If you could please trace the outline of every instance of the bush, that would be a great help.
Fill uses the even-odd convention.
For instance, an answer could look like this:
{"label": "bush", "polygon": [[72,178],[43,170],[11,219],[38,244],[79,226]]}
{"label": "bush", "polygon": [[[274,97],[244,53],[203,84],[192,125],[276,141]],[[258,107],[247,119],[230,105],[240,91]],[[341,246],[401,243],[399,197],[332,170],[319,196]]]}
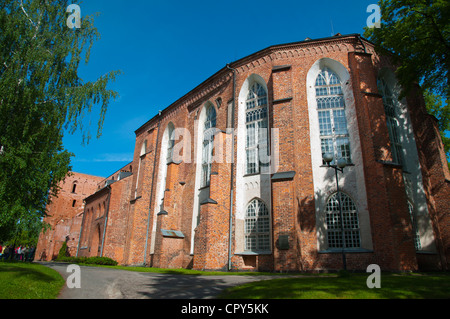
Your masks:
{"label": "bush", "polygon": [[108,257],[59,257],[55,260],[59,261],[72,263],[79,264],[84,264],[103,265],[110,265],[115,266],[119,263],[118,262]]}
{"label": "bush", "polygon": [[91,264],[104,265],[110,265],[115,266],[119,263],[118,262],[110,258],[106,257],[91,257],[87,259],[87,263]]}
{"label": "bush", "polygon": [[88,258],[86,257],[61,257],[57,256],[59,257],[55,260],[58,261],[72,263],[78,264],[81,263],[86,263],[86,262]]}
{"label": "bush", "polygon": [[57,259],[67,257],[68,255],[68,253],[67,242],[64,241],[61,248],[60,248]]}

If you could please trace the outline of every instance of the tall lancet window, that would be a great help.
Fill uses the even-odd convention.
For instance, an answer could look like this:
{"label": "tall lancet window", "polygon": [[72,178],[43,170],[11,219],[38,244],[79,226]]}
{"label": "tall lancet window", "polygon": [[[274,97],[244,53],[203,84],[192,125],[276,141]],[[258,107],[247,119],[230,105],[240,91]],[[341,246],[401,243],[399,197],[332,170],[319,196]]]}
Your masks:
{"label": "tall lancet window", "polygon": [[259,83],[255,82],[250,88],[246,101],[246,128],[247,132],[246,147],[246,173],[248,174],[261,173],[261,168],[268,165],[268,103],[267,92]]}
{"label": "tall lancet window", "polygon": [[414,212],[414,208],[410,201],[409,200],[407,204],[408,206],[408,211],[411,219],[414,236],[414,243],[416,251],[422,250],[421,249],[420,235],[419,233],[417,225],[417,219]]}
{"label": "tall lancet window", "polygon": [[315,86],[321,143],[322,155],[326,153],[332,153],[335,159],[344,158],[350,165],[351,161],[351,157],[349,135],[347,127],[347,122],[345,112],[345,103],[340,80],[336,73],[325,67],[316,78]]}
{"label": "tall lancet window", "polygon": [[383,103],[385,111],[387,124],[391,145],[391,149],[393,162],[399,164],[403,164],[402,144],[401,142],[399,130],[399,124],[397,112],[397,100],[396,96],[392,90],[387,84],[383,78],[379,78],[377,82],[378,86],[378,90],[383,97]]}
{"label": "tall lancet window", "polygon": [[173,160],[173,150],[175,143],[174,130],[175,132],[174,126],[170,123],[168,127],[168,135],[167,154],[166,161],[167,163],[171,163]]}
{"label": "tall lancet window", "polygon": [[214,137],[216,125],[216,113],[215,109],[212,105],[208,105],[206,112],[206,119],[204,123],[203,149],[202,158],[202,187],[209,186],[210,183],[211,167],[213,155],[213,149]]}

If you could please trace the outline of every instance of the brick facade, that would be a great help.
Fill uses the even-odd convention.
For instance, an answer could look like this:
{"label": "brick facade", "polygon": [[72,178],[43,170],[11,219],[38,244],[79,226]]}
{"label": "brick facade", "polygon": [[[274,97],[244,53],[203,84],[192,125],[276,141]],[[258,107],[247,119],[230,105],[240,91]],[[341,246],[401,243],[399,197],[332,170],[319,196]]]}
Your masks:
{"label": "brick facade", "polygon": [[48,216],[44,218],[44,222],[50,225],[50,229],[40,235],[36,249],[35,258],[38,260],[43,260],[47,261],[56,258],[64,241],[67,241],[68,250],[71,255],[76,255],[84,209],[84,198],[96,191],[99,183],[105,178],[73,172],[72,171],[60,185],[60,190],[57,197],[51,199],[51,203],[47,206]]}
{"label": "brick facade", "polygon": [[[382,270],[407,271],[421,269],[448,269],[450,257],[449,202],[449,187],[450,175],[435,119],[426,113],[423,98],[414,92],[399,103],[397,113],[405,156],[405,164],[395,163],[383,97],[378,89],[377,78],[394,68],[387,58],[378,56],[371,43],[357,35],[337,36],[269,47],[226,66],[136,130],[136,141],[133,162],[120,170],[127,175],[118,176],[87,196],[77,254],[85,256],[109,256],[122,264],[172,268],[289,271],[325,271],[342,269],[342,250],[330,247],[329,204],[337,190],[334,171],[322,164],[318,112],[316,102],[315,79],[322,70],[329,69],[339,77],[345,106],[345,115],[352,161],[339,176],[340,190],[353,201],[358,221],[359,243],[354,247],[346,249],[347,269],[365,270],[369,264],[379,264]],[[251,86],[258,83],[267,95],[267,115],[271,160],[270,173],[246,174],[246,99]],[[268,209],[269,248],[250,250],[253,233],[249,233],[248,206],[251,200],[260,200]],[[216,114],[213,159],[210,169],[209,184],[204,185],[202,171],[205,167],[203,163],[205,110],[212,106]],[[254,243],[255,247],[268,238],[261,235]],[[415,238],[419,238],[420,247],[415,247]]]}

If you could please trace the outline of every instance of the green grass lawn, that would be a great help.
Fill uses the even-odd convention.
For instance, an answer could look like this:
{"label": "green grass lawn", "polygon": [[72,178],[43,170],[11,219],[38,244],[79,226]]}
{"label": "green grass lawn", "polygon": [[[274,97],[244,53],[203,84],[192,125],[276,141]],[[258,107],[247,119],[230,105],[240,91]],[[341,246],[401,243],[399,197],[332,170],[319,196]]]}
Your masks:
{"label": "green grass lawn", "polygon": [[101,267],[131,271],[142,272],[148,272],[165,274],[186,275],[191,275],[214,276],[234,275],[241,276],[260,276],[264,275],[269,276],[289,276],[298,275],[298,273],[286,273],[264,272],[237,272],[233,271],[229,272],[225,271],[208,271],[196,270],[180,268],[175,269],[161,268],[150,267],[128,266],[118,266],[100,265],[86,264],[80,263],[80,265],[95,267]]}
{"label": "green grass lawn", "polygon": [[[369,274],[352,274],[344,276],[333,274],[299,276],[279,279],[276,275],[270,280],[264,280],[235,287],[225,290],[218,298],[237,299],[397,299],[450,298],[450,273],[438,273],[434,274],[381,274],[381,288],[369,289],[365,283]],[[59,292],[64,285],[64,281],[60,274],[49,268],[35,263],[12,263],[0,262],[0,299],[53,299],[57,297]],[[137,271],[147,271],[170,274],[199,275],[275,275],[277,273],[240,273],[218,272],[206,272],[181,269],[168,269],[133,267],[124,267],[116,266],[110,268]]]}
{"label": "green grass lawn", "polygon": [[56,271],[42,265],[30,263],[14,263],[0,262],[0,299],[55,299],[65,282],[61,275]]}
{"label": "green grass lawn", "polygon": [[240,299],[423,299],[434,298],[432,299],[450,298],[450,274],[447,273],[443,274],[381,274],[381,288],[368,289],[366,281],[369,274],[354,274],[346,276],[326,277],[308,277],[266,280],[247,284],[227,289],[219,298]]}
{"label": "green grass lawn", "polygon": [[434,298],[432,299],[450,298],[450,274],[447,273],[443,274],[381,274],[381,288],[377,288],[369,289],[365,283],[369,274],[353,274],[348,276],[324,277],[320,276],[316,277],[309,277],[266,280],[247,284],[227,289],[219,298],[238,299],[423,299]]}

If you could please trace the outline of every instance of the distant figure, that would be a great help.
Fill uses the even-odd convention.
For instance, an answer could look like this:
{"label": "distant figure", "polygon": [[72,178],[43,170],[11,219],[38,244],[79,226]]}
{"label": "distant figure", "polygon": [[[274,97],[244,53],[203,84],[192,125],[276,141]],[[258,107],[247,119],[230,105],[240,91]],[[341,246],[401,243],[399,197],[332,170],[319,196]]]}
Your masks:
{"label": "distant figure", "polygon": [[35,249],[34,246],[32,246],[27,250],[26,261],[31,262],[34,260]]}
{"label": "distant figure", "polygon": [[47,256],[46,253],[45,248],[42,252],[39,260],[42,261],[46,261]]}
{"label": "distant figure", "polygon": [[29,249],[27,247],[23,247],[21,251],[21,255],[20,257],[21,261],[25,261],[24,262],[26,261],[26,257]]}

